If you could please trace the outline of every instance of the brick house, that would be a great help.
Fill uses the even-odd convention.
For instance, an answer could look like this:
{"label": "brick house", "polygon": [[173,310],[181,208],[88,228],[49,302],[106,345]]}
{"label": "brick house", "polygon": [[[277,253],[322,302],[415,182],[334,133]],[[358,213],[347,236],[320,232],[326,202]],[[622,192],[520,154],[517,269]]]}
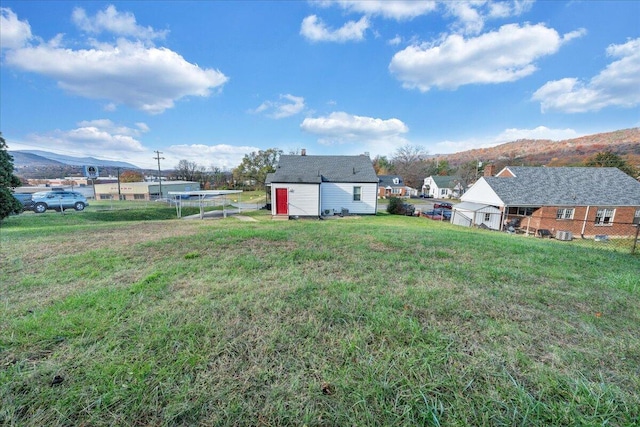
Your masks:
{"label": "brick house", "polygon": [[[504,229],[508,227],[531,235],[543,229],[554,237],[559,232],[568,232],[570,236],[594,237],[600,235],[615,237],[623,237],[635,235],[640,218],[640,183],[616,168],[568,167],[506,167],[494,176],[483,176],[462,196],[461,200],[479,205],[492,206],[499,209],[500,221],[490,221],[495,225],[488,227],[494,229]],[[491,175],[492,169],[487,168],[487,175]]]}
{"label": "brick house", "polygon": [[382,198],[387,197],[406,197],[410,195],[408,192],[408,187],[406,187],[403,180],[401,176],[397,175],[379,175],[378,197]]}

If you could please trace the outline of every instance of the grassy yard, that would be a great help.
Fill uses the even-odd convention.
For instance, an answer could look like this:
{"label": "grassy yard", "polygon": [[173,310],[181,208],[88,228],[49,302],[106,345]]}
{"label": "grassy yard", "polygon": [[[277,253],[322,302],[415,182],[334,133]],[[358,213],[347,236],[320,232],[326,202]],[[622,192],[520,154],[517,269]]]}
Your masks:
{"label": "grassy yard", "polygon": [[322,221],[273,221],[263,212],[251,213],[257,221],[222,220],[178,221],[171,207],[150,205],[133,210],[99,210],[93,206],[84,212],[28,214],[7,218],[0,226],[0,425],[41,426],[181,425],[226,426],[495,426],[638,425],[640,421],[640,256],[463,228],[418,218],[383,215]]}

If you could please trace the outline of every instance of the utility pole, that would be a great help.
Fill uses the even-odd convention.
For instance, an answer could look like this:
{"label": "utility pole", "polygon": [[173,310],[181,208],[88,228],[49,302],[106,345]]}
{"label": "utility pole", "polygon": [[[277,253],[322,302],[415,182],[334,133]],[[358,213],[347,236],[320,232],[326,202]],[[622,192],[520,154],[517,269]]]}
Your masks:
{"label": "utility pole", "polygon": [[156,159],[158,163],[158,170],[159,186],[160,198],[162,198],[162,181],[160,165],[160,160],[163,159],[164,159],[164,157],[160,157],[160,154],[162,154],[162,152],[155,150],[157,151],[153,151],[156,153],[156,157],[153,158]]}
{"label": "utility pole", "polygon": [[117,172],[118,192],[118,199],[119,201],[122,200],[121,194],[120,177],[120,167],[118,167],[116,168]]}

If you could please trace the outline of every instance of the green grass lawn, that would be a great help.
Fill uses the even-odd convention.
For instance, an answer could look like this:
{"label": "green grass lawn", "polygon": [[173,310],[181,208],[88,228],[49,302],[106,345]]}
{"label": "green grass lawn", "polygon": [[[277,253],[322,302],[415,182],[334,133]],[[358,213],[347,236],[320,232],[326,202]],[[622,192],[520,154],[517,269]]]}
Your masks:
{"label": "green grass lawn", "polygon": [[640,413],[640,257],[628,254],[463,228],[421,218],[384,215],[323,221],[272,221],[265,212],[250,213],[259,221],[245,222],[234,219],[195,221],[176,220],[173,208],[153,205],[133,210],[104,211],[93,206],[84,212],[28,214],[7,218],[0,226],[0,425],[39,426],[175,425],[236,426],[494,426],[639,425]]}

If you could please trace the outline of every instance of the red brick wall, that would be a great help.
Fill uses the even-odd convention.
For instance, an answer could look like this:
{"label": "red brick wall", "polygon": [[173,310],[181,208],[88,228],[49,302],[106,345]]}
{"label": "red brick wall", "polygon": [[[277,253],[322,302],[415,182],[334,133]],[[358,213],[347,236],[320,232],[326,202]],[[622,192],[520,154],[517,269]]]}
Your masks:
{"label": "red brick wall", "polygon": [[585,237],[592,237],[595,235],[608,235],[613,237],[634,236],[636,232],[636,227],[632,224],[635,212],[639,207],[616,207],[614,215],[612,225],[595,225],[596,214],[599,207],[595,206],[588,207],[582,206],[574,207],[574,214],[573,219],[556,219],[556,216],[558,207],[542,207],[534,212],[529,223],[528,218],[523,218],[521,225],[521,229],[526,229],[527,225],[535,230],[540,229],[547,229],[551,231],[554,236],[557,231],[571,231],[574,236],[580,236],[584,230]]}

